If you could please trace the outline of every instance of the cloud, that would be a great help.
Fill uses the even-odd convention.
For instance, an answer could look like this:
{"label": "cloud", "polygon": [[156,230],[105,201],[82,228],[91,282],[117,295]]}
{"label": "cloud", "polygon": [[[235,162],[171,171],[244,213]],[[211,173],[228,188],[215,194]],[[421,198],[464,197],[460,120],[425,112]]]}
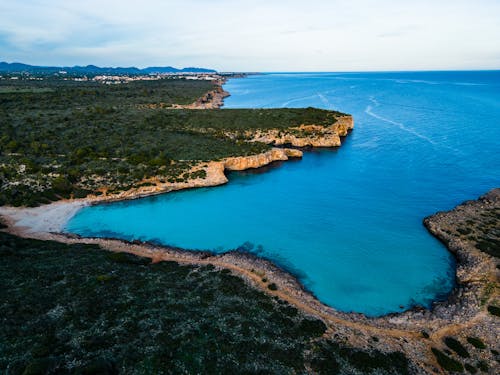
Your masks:
{"label": "cloud", "polygon": [[397,0],[353,0],[349,2],[337,0],[310,0],[306,2],[295,0],[256,0],[252,2],[233,0],[165,0],[144,0],[139,3],[128,0],[89,0],[84,2],[71,0],[26,0],[22,2],[0,2],[0,60],[21,60],[28,63],[65,65],[93,63],[103,65],[145,65],[207,66],[222,70],[274,71],[279,70],[353,70],[483,68],[500,68],[499,51],[500,27],[496,17],[500,12],[500,2],[491,0],[480,0],[473,2],[465,0],[422,0],[418,2]]}

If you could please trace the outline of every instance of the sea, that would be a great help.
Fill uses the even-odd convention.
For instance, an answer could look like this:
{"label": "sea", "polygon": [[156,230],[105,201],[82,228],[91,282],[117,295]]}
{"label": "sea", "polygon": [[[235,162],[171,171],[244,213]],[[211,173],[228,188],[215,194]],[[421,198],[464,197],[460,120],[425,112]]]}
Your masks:
{"label": "sea", "polygon": [[342,142],[341,148],[306,150],[302,159],[278,163],[263,169],[229,173],[229,183],[223,186],[182,191],[151,197],[83,208],[67,223],[65,231],[86,236],[114,237],[130,240],[152,241],[188,249],[207,250],[219,253],[236,249],[267,258],[294,275],[322,302],[343,312],[357,312],[372,317],[403,311],[416,306],[431,308],[434,302],[446,299],[455,285],[455,259],[424,227],[421,220],[437,211],[448,210],[466,200],[474,199],[491,189],[500,186],[500,71],[442,71],[435,72],[321,73],[269,73],[228,80],[224,87],[232,95],[225,100],[224,108],[260,108],[315,107],[342,111],[354,115],[355,128]]}

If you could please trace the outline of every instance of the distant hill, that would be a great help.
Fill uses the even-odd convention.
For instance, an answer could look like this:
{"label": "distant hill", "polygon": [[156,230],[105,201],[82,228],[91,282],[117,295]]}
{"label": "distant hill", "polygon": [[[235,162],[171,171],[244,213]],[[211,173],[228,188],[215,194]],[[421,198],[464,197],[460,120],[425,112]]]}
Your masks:
{"label": "distant hill", "polygon": [[195,67],[190,67],[179,69],[170,66],[162,67],[149,67],[142,69],[135,67],[100,67],[93,65],[67,67],[45,66],[37,66],[14,62],[15,63],[0,62],[0,72],[9,73],[21,73],[23,72],[35,74],[39,74],[43,73],[48,74],[64,71],[70,74],[114,74],[118,75],[127,74],[141,74],[174,73],[215,73],[215,70]]}

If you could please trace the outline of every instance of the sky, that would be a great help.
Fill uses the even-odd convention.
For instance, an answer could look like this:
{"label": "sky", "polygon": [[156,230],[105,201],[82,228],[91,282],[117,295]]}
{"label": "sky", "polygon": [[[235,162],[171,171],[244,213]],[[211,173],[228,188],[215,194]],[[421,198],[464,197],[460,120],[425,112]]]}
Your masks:
{"label": "sky", "polygon": [[232,0],[77,0],[0,0],[0,61],[21,62],[36,65],[55,65],[60,66],[93,64],[101,66],[192,66],[213,68],[222,71],[359,71],[406,70],[500,69],[500,0],[254,0],[250,1]]}

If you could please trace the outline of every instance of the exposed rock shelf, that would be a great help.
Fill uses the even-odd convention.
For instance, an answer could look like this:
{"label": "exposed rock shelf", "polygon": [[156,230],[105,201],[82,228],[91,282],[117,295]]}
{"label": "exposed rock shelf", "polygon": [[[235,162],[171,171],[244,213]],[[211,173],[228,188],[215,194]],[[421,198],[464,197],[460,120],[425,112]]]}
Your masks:
{"label": "exposed rock shelf", "polygon": [[245,140],[253,142],[261,142],[267,144],[279,146],[284,145],[290,145],[296,147],[337,147],[341,146],[341,137],[346,136],[350,130],[354,127],[353,117],[349,115],[336,117],[336,122],[328,126],[318,125],[301,125],[297,127],[292,127],[285,129],[249,130],[242,133],[244,134],[227,134],[231,137],[242,136]]}

